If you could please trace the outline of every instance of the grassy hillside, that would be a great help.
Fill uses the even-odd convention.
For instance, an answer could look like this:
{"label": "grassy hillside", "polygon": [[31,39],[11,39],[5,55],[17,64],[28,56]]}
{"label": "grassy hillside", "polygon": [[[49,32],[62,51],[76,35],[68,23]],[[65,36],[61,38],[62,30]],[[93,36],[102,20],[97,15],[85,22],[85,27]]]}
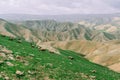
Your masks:
{"label": "grassy hillside", "polygon": [[[32,47],[30,43],[24,41],[20,42],[18,42],[18,39],[10,40],[10,38],[9,37],[5,37],[0,35],[0,45],[5,46],[7,49],[12,51],[11,55],[13,56],[13,59],[4,58],[0,55],[0,80],[4,80],[9,78],[11,80],[49,80],[119,80],[120,78],[120,74],[112,71],[107,68],[104,67],[90,62],[74,52],[66,50],[62,50],[60,49],[58,50],[62,53],[60,55],[51,53],[47,50],[43,51],[40,50],[36,47]],[[7,63],[13,64],[11,65],[13,66],[8,65]],[[0,54],[3,54],[1,52],[1,48],[0,50]],[[19,73],[19,74],[17,73],[18,71]],[[9,55],[8,53],[7,55]],[[1,62],[2,61],[4,62]]]}

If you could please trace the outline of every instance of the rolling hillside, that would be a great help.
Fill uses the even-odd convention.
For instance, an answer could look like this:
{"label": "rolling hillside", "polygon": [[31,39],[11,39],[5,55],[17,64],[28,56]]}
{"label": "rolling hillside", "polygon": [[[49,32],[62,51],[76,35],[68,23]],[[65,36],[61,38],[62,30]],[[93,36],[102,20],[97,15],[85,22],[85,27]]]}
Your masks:
{"label": "rolling hillside", "polygon": [[[100,21],[101,23],[94,22],[94,20],[92,21],[84,21],[76,23],[68,22],[59,22],[52,20],[41,20],[43,21],[37,20],[31,20],[23,21],[12,23],[2,19],[0,19],[0,34],[12,37],[13,39],[14,37],[16,38],[25,40],[29,42],[33,42],[35,44],[39,46],[45,46],[45,48],[49,49],[49,48],[50,47],[54,47],[59,48],[66,50],[66,49],[71,50],[76,52],[81,53],[89,60],[93,62],[97,63],[101,65],[106,66],[115,71],[120,72],[120,68],[117,67],[120,66],[119,60],[120,56],[120,51],[119,53],[120,47],[119,43],[120,37],[120,26],[119,28],[120,18],[118,17],[112,17],[112,20],[109,21],[105,23],[102,23],[101,18],[100,20],[96,20],[99,22]],[[56,50],[52,48],[50,48],[50,50],[52,50],[56,52]],[[105,57],[105,61],[104,59]]]}
{"label": "rolling hillside", "polygon": [[33,46],[29,43],[21,39],[7,37],[2,35],[0,35],[0,74],[0,80],[37,80],[35,79],[40,80],[119,80],[120,76],[120,74],[112,71],[107,68],[93,63],[87,60],[74,52],[67,50],[63,50],[59,49],[60,53],[61,54],[50,53],[49,50],[44,50],[38,49],[35,45]]}
{"label": "rolling hillside", "polygon": [[66,50],[71,50],[76,52],[80,54],[82,53],[83,56],[89,60],[93,62],[101,65],[106,66],[115,71],[120,72],[120,67],[119,69],[120,63],[120,43],[119,39],[118,41],[114,40],[116,41],[102,42],[103,43],[99,42],[91,41],[78,40],[75,40],[71,41],[62,41],[50,42],[40,43],[45,45],[49,46],[48,45],[59,48]]}

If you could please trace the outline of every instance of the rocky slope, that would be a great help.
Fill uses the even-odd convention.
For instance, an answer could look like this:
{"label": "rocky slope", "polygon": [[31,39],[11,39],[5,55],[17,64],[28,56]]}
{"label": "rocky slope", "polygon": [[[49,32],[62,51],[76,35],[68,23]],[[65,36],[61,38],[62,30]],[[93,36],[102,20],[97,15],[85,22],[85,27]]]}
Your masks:
{"label": "rocky slope", "polygon": [[81,56],[72,51],[59,49],[60,53],[60,54],[51,53],[49,50],[45,49],[44,50],[39,48],[36,46],[31,45],[31,43],[29,43],[23,40],[22,39],[20,43],[19,40],[17,38],[11,39],[11,37],[4,36],[0,35],[0,80],[119,80],[120,74],[120,73],[115,72],[105,67],[98,65],[87,60]]}

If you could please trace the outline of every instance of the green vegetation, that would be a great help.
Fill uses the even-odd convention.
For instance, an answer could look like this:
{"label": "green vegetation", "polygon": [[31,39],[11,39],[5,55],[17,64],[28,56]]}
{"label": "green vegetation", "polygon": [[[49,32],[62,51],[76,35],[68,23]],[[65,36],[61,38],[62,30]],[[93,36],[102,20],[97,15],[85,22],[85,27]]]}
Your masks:
{"label": "green vegetation", "polygon": [[13,29],[18,32],[19,32],[16,25],[11,23],[5,23],[4,25],[6,30],[11,33],[15,35],[16,37],[17,35],[13,32],[12,28]]}
{"label": "green vegetation", "polygon": [[91,40],[91,39],[87,33],[84,34],[86,40]]}
{"label": "green vegetation", "polygon": [[107,38],[111,40],[115,39],[115,36],[112,34],[104,32],[104,34]]}
{"label": "green vegetation", "polygon": [[[16,60],[4,60],[6,61],[2,64],[0,64],[0,71],[1,72],[5,74],[10,78],[10,80],[47,80],[84,80],[119,80],[120,78],[120,74],[110,70],[107,68],[93,63],[87,60],[81,56],[72,51],[64,50],[59,49],[59,50],[61,53],[60,55],[56,54],[50,54],[48,50],[42,51],[41,51],[36,47],[31,47],[31,44],[25,41],[18,43],[17,39],[15,39],[11,41],[9,38],[10,37],[2,37],[0,34],[0,45],[2,45],[6,47],[8,49],[13,51],[13,53],[12,53],[15,59]],[[14,66],[9,66],[4,63],[8,61],[14,64]],[[16,72],[18,70],[25,73],[22,75],[17,75]],[[17,56],[21,57],[23,59],[16,59]],[[4,77],[1,77],[0,78],[0,80],[4,80]],[[70,59],[69,57],[70,56],[74,59]],[[95,70],[95,72],[90,71],[92,70]],[[1,73],[0,74],[0,77],[1,75]],[[0,59],[1,61],[1,57]]]}

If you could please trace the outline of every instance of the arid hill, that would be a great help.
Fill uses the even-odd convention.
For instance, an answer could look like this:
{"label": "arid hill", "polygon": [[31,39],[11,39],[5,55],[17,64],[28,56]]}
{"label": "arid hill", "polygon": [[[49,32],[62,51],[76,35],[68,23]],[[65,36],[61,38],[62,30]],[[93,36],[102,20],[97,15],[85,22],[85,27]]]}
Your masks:
{"label": "arid hill", "polygon": [[102,42],[89,41],[81,40],[75,40],[77,41],[73,40],[75,41],[64,41],[60,42],[56,41],[57,42],[52,42],[42,43],[45,45],[50,45],[54,47],[59,48],[66,50],[71,50],[83,55],[83,56],[89,60],[98,64],[100,64],[104,66],[106,66],[115,71],[120,72],[120,67],[119,69],[120,63],[120,41],[116,41]]}

